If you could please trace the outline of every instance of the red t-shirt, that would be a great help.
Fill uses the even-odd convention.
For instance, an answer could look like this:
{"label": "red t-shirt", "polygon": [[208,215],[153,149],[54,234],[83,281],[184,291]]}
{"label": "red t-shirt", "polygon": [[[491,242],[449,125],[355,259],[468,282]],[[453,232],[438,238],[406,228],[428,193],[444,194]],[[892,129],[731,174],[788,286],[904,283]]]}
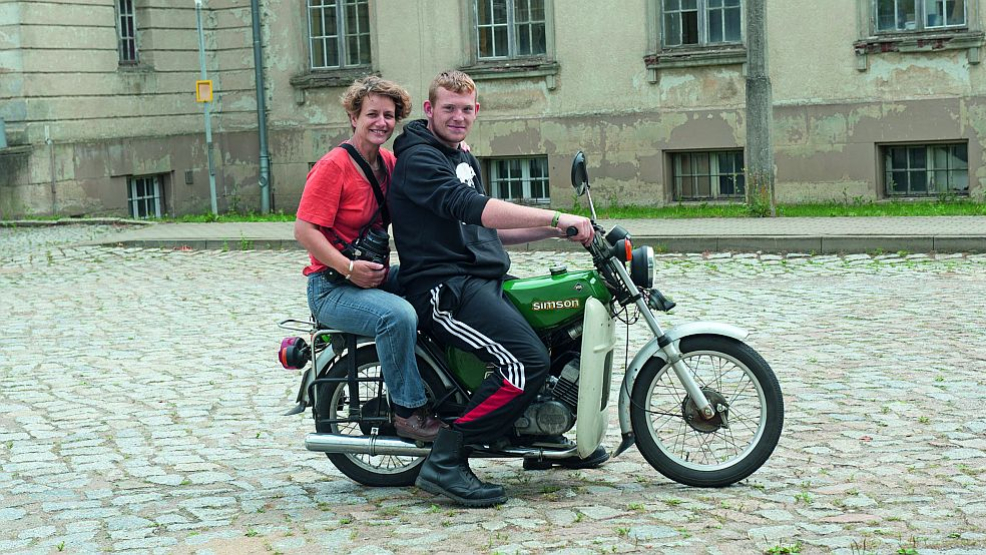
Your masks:
{"label": "red t-shirt", "polygon": [[[334,148],[319,160],[309,173],[297,212],[298,218],[320,227],[322,233],[333,246],[340,250],[335,234],[351,243],[377,210],[378,205],[371,185],[355,167],[348,152],[341,148]],[[379,185],[386,196],[389,185],[389,176],[393,171],[396,161],[395,154],[381,147],[380,155],[387,169],[387,178]],[[303,271],[306,276],[323,270],[327,267],[309,254],[311,263]]]}

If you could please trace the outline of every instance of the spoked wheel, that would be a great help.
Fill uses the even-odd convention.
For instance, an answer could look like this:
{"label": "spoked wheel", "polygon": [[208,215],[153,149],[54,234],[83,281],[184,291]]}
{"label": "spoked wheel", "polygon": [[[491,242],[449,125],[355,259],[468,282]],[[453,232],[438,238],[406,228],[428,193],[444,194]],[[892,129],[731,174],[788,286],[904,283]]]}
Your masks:
{"label": "spoked wheel", "polygon": [[708,420],[704,419],[671,366],[656,357],[647,362],[636,379],[631,396],[631,420],[638,448],[649,463],[662,474],[679,483],[700,487],[724,487],[746,478],[766,462],[778,442],[783,423],[783,398],[778,382],[770,367],[758,353],[742,342],[719,336],[695,336],[682,339],[680,345],[683,358],[706,398],[716,409],[716,416]]}
{"label": "spoked wheel", "polygon": [[[360,454],[327,453],[327,457],[346,476],[363,485],[385,487],[401,487],[413,485],[425,457],[414,457],[387,455],[375,456]],[[362,381],[358,383],[360,401],[363,414],[388,414],[389,408],[380,363],[374,345],[368,345],[357,350],[357,372],[360,379],[371,377],[371,381]],[[319,385],[318,408],[319,418],[325,420],[344,419],[348,416],[350,395],[347,381]],[[360,436],[370,435],[373,425],[354,422],[342,422],[315,426],[318,432]],[[348,354],[335,361],[324,377],[333,378],[346,378],[348,374]],[[382,436],[395,436],[392,424],[378,425],[378,434]],[[426,394],[430,400],[434,398],[431,388],[425,381]]]}

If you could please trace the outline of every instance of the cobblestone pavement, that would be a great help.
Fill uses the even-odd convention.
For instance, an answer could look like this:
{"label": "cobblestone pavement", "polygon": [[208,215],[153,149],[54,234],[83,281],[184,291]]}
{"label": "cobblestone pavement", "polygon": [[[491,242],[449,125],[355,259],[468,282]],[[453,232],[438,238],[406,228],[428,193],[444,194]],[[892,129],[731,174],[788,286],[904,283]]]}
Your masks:
{"label": "cobblestone pavement", "polygon": [[[473,466],[483,478],[505,484],[511,500],[499,509],[463,510],[416,489],[367,489],[344,478],[322,455],[305,451],[302,438],[312,428],[309,416],[282,417],[295,393],[297,375],[280,369],[275,361],[279,319],[306,316],[301,251],[173,251],[70,246],[108,232],[107,228],[0,229],[0,553],[98,552],[255,553],[281,552],[424,553],[781,553],[799,546],[802,553],[986,553],[986,256],[866,255],[839,257],[728,255],[660,257],[657,274],[680,307],[662,323],[717,319],[752,330],[750,342],[771,362],[782,383],[788,408],[780,446],[767,464],[744,483],[717,491],[675,485],[652,470],[634,448],[599,470],[523,472],[519,461],[477,461]],[[515,273],[527,276],[553,264],[586,265],[582,253],[514,253]],[[631,352],[647,339],[640,324],[630,329]],[[617,445],[618,426],[612,423],[606,442]]]}

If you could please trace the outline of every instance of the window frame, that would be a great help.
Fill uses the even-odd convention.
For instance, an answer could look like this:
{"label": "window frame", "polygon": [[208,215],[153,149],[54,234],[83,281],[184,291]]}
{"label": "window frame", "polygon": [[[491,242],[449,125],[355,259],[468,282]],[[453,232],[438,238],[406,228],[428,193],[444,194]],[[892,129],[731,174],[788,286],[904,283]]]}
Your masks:
{"label": "window frame", "polygon": [[[880,176],[882,182],[881,191],[884,198],[926,198],[944,195],[969,196],[972,185],[969,158],[969,142],[964,140],[945,141],[888,143],[879,144],[878,149]],[[931,153],[933,148],[949,147],[949,149],[960,146],[965,148],[966,159],[964,168],[937,168],[934,164],[934,157]],[[931,185],[935,183],[934,172],[946,171],[946,182],[950,180],[950,173],[965,171],[965,190],[949,189],[947,182],[943,189],[933,190]],[[906,148],[907,168],[894,168],[888,165],[888,160],[891,156],[890,149]],[[894,192],[891,188],[893,173],[902,171],[908,173],[908,179],[907,192]],[[925,165],[920,169],[912,169],[910,165],[910,154],[909,150],[919,146],[925,149]],[[926,174],[925,190],[914,192],[911,187],[911,173],[922,172]]]}
{"label": "window frame", "polygon": [[[316,39],[313,35],[313,24],[312,13],[316,8],[323,12],[333,8],[325,5],[315,6],[311,4],[312,0],[305,0],[306,39],[308,50],[308,71],[315,72],[342,70],[347,70],[372,67],[374,47],[373,42],[373,29],[371,7],[369,0],[329,0],[335,2],[334,8],[336,21],[335,35],[322,35],[317,38],[323,42],[323,55],[326,51],[325,46],[333,36],[337,46],[337,53],[339,65],[315,65],[315,43]],[[369,61],[352,64],[348,62],[349,49],[348,38],[352,36],[359,37],[366,34]],[[357,11],[356,23],[358,28],[355,34],[349,32],[346,10],[349,5],[354,6]],[[366,32],[359,32],[362,28],[359,16],[359,5],[366,5]],[[324,54],[323,59],[327,60]]]}
{"label": "window frame", "polygon": [[[550,191],[550,166],[548,156],[544,154],[537,155],[502,157],[489,157],[482,159],[486,171],[489,197],[508,202],[532,206],[547,206],[551,204]],[[532,186],[536,180],[531,177],[531,164],[534,160],[543,162],[544,175],[538,179],[543,182],[545,197],[534,197],[532,193]],[[521,174],[519,178],[512,177],[503,177],[499,175],[499,162],[508,162],[511,161],[520,161]],[[518,198],[506,197],[499,194],[500,182],[520,182],[523,197]]]}
{"label": "window frame", "polygon": [[[115,0],[114,5],[115,9],[114,13],[115,17],[116,37],[118,56],[118,65],[123,66],[136,66],[140,64],[140,51],[137,38],[138,32],[136,13],[135,0]],[[129,19],[129,29],[125,29],[124,23],[125,19]],[[132,36],[125,36],[126,30],[132,32]],[[125,49],[125,44],[128,44],[133,48],[129,49]],[[129,6],[129,12],[125,12],[125,6]]]}
{"label": "window frame", "polygon": [[[720,148],[704,150],[680,150],[667,152],[668,174],[669,178],[671,198],[673,202],[698,202],[707,201],[722,202],[743,201],[746,195],[745,152],[744,148]],[[680,179],[684,177],[697,177],[705,176],[709,177],[710,187],[710,196],[696,196],[682,197]],[[693,156],[697,155],[709,155],[708,174],[690,173],[686,175],[679,174],[677,170],[681,156]],[[720,161],[718,156],[723,154],[731,154],[739,165],[730,172],[719,172]],[[725,176],[732,176],[734,190],[741,190],[732,194],[722,194],[721,189],[721,183],[719,179]],[[713,187],[713,178],[717,185]]]}
{"label": "window frame", "polygon": [[[697,18],[697,25],[698,43],[684,43],[669,45],[666,40],[668,33],[666,26],[668,12],[665,7],[666,0],[658,0],[659,21],[660,29],[660,45],[661,50],[686,49],[702,49],[744,44],[745,34],[745,0],[738,0],[740,5],[736,7],[740,15],[740,36],[737,41],[709,42],[710,14],[713,10],[725,11],[727,9],[724,5],[717,8],[709,7],[709,0],[696,0],[696,10],[699,14]],[[687,10],[680,9],[675,11],[681,14]],[[719,0],[723,3],[727,0]]]}
{"label": "window frame", "polygon": [[[872,17],[872,30],[874,34],[917,33],[947,31],[963,29],[968,29],[970,0],[964,0],[963,23],[954,25],[926,26],[928,16],[927,11],[927,5],[925,0],[913,0],[915,4],[915,29],[900,29],[896,28],[890,29],[879,29],[879,10],[881,1],[889,1],[894,3],[895,9],[898,4],[907,0],[873,0],[872,5],[873,12]],[[949,1],[947,0],[933,0],[936,2]]]}
{"label": "window frame", "polygon": [[[853,45],[856,56],[856,69],[862,73],[869,69],[869,55],[878,55],[886,53],[899,53],[906,54],[935,52],[945,50],[966,50],[968,62],[973,65],[980,63],[981,51],[986,41],[980,20],[980,1],[966,0],[965,11],[965,25],[944,27],[925,27],[922,22],[921,28],[900,30],[878,30],[878,19],[879,0],[857,0],[857,39]],[[921,13],[925,13],[924,0],[914,0],[921,4]]]}
{"label": "window frame", "polygon": [[[134,219],[159,219],[166,214],[164,176],[159,174],[133,176],[127,176],[127,204],[130,217]],[[152,207],[148,205],[148,201],[153,202],[154,213],[140,216],[140,207],[147,211]],[[144,195],[137,195],[138,184],[144,185]],[[153,193],[148,195],[146,187],[149,182],[153,187]]]}
{"label": "window frame", "polygon": [[[489,4],[497,0],[472,0],[471,4],[476,24],[474,28],[475,36],[473,41],[476,49],[474,53],[476,61],[493,61],[516,60],[544,58],[547,54],[547,31],[548,23],[547,19],[548,13],[546,7],[542,4],[542,9],[545,19],[539,21],[544,27],[545,52],[540,53],[522,54],[518,53],[519,47],[519,27],[525,23],[531,23],[535,20],[518,23],[516,19],[516,0],[502,0],[507,3],[506,12],[506,23],[500,23],[493,21],[488,25],[481,24],[479,17],[479,6],[480,2]],[[506,26],[507,54],[502,56],[483,56],[480,51],[482,47],[481,34],[483,28],[488,27],[492,29],[499,26]],[[527,2],[539,1],[545,4],[547,0],[519,0]],[[490,6],[491,17],[494,9]]]}
{"label": "window frame", "polygon": [[[670,46],[665,46],[665,21],[664,0],[646,0],[647,39],[649,48],[643,59],[650,83],[657,83],[659,79],[659,71],[663,69],[734,65],[745,67],[747,60],[747,39],[746,0],[740,0],[740,40],[736,42],[689,44]],[[708,12],[707,3],[703,0],[703,4]]]}
{"label": "window frame", "polygon": [[[554,90],[557,84],[556,79],[560,67],[555,58],[554,11],[554,0],[544,0],[545,54],[529,55],[513,57],[479,58],[479,26],[477,0],[469,0],[460,4],[465,11],[462,18],[462,36],[467,38],[468,61],[460,69],[469,74],[475,81],[509,79],[544,79],[548,90]],[[511,7],[514,0],[510,0]]]}

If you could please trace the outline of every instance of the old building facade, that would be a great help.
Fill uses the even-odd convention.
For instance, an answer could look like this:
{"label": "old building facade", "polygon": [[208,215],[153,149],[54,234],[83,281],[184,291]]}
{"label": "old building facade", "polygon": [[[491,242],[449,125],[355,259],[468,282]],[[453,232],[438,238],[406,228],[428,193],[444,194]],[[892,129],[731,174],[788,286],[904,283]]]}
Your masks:
{"label": "old building facade", "polygon": [[[337,98],[354,77],[372,72],[404,84],[413,96],[417,118],[431,78],[445,68],[463,68],[478,81],[481,111],[469,142],[484,164],[487,186],[495,196],[565,208],[574,201],[567,180],[571,156],[578,148],[586,151],[598,202],[649,205],[708,200],[737,201],[744,195],[746,0],[646,0],[591,2],[556,0],[261,0],[259,9],[273,209],[294,211],[310,165],[350,133]],[[3,218],[47,213],[150,216],[208,212],[210,200],[203,108],[194,95],[200,72],[195,3],[160,0],[0,0],[0,116],[5,123],[5,147],[0,148],[0,208]],[[768,52],[772,85],[777,197],[780,202],[967,196],[979,199],[986,193],[986,74],[980,61],[983,39],[983,0],[767,0]],[[202,0],[205,65],[216,94],[211,107],[216,187],[220,210],[257,210],[261,207],[257,103],[250,0]]]}

